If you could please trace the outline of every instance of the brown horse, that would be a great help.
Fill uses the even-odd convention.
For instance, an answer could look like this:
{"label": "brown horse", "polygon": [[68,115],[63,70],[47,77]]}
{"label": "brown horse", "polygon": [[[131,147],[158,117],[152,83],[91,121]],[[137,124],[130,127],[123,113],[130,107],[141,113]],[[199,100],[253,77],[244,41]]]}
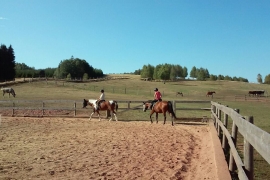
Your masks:
{"label": "brown horse", "polygon": [[[171,117],[176,119],[176,116],[173,110],[173,107],[171,102],[169,101],[159,101],[154,104],[152,108],[153,109],[150,109],[151,105],[151,101],[146,101],[148,102],[143,102],[143,110],[145,113],[148,108],[151,110],[150,117],[151,123],[153,123],[152,118],[152,114],[155,113],[156,113],[156,123],[158,123],[158,113],[163,113],[164,117],[164,125],[166,122],[166,112],[168,112],[171,116]],[[174,125],[173,120],[172,118],[172,125]]]}
{"label": "brown horse", "polygon": [[208,96],[212,96],[213,98],[213,93],[214,95],[215,91],[208,91],[206,95],[206,96],[210,97]]}
{"label": "brown horse", "polygon": [[176,92],[176,96],[181,95],[183,98],[183,93],[181,92]]}
{"label": "brown horse", "polygon": [[92,107],[93,107],[93,111],[90,116],[89,120],[91,120],[92,116],[96,111],[97,113],[99,118],[99,122],[101,120],[99,111],[103,111],[107,110],[111,111],[111,118],[108,120],[111,121],[113,117],[113,115],[114,115],[116,122],[117,120],[116,112],[118,109],[118,105],[116,101],[112,100],[108,101],[104,101],[100,103],[100,105],[98,109],[96,109],[97,105],[96,102],[98,101],[94,99],[90,99],[88,100],[84,99],[83,102],[83,108],[84,108],[88,105]]}

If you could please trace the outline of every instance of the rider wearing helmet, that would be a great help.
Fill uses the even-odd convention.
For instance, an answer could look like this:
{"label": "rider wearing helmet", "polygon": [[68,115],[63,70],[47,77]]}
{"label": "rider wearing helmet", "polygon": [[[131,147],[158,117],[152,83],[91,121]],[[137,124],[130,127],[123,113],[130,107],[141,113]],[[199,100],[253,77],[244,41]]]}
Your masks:
{"label": "rider wearing helmet", "polygon": [[104,100],[105,102],[105,96],[104,91],[102,88],[100,91],[101,93],[99,98],[98,98],[96,102],[97,106],[96,105],[96,110],[100,109],[99,108],[100,102],[101,104]]}
{"label": "rider wearing helmet", "polygon": [[162,101],[161,97],[162,99],[162,96],[160,92],[159,92],[158,88],[155,88],[154,91],[155,91],[154,95],[154,99],[151,103],[150,109],[152,109],[154,103],[158,101]]}

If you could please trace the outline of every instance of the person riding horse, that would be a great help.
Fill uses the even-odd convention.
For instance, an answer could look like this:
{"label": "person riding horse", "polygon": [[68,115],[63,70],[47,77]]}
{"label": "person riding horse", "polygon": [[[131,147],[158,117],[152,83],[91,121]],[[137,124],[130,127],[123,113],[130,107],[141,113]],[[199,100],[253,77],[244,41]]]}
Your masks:
{"label": "person riding horse", "polygon": [[104,100],[105,102],[105,94],[103,89],[100,91],[101,93],[99,98],[96,102],[96,110],[98,110],[100,105],[100,102],[101,104]]}
{"label": "person riding horse", "polygon": [[160,92],[159,92],[158,88],[155,88],[154,91],[155,91],[154,95],[154,99],[151,103],[150,109],[152,109],[154,103],[156,103],[158,101],[162,101],[161,97],[162,99],[162,96]]}

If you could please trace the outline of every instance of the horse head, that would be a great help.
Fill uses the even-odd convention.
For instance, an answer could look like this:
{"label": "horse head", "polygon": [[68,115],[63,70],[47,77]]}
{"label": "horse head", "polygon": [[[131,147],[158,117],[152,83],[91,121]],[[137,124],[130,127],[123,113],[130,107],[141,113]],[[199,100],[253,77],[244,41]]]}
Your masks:
{"label": "horse head", "polygon": [[148,102],[143,102],[143,112],[147,112],[145,111],[150,107],[150,103]]}
{"label": "horse head", "polygon": [[85,98],[83,101],[83,108],[85,108],[88,104],[88,102]]}

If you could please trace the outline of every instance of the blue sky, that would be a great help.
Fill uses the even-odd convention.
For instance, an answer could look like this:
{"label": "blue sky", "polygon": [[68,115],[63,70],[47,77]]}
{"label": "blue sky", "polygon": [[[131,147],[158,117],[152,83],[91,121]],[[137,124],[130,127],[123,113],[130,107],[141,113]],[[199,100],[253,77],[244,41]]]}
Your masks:
{"label": "blue sky", "polygon": [[149,64],[154,66],[167,63],[180,65],[187,68],[189,73],[193,66],[207,68],[210,74],[246,78],[251,82],[257,82],[257,74],[261,74],[263,78],[270,73],[270,0],[253,1],[247,0],[243,1],[233,0],[148,0],[28,0],[0,0],[0,43],[7,46],[12,45],[16,57],[15,62],[24,63],[37,69],[51,67],[57,67],[61,61],[72,57],[85,59],[92,67],[103,70],[104,74],[132,72]]}

